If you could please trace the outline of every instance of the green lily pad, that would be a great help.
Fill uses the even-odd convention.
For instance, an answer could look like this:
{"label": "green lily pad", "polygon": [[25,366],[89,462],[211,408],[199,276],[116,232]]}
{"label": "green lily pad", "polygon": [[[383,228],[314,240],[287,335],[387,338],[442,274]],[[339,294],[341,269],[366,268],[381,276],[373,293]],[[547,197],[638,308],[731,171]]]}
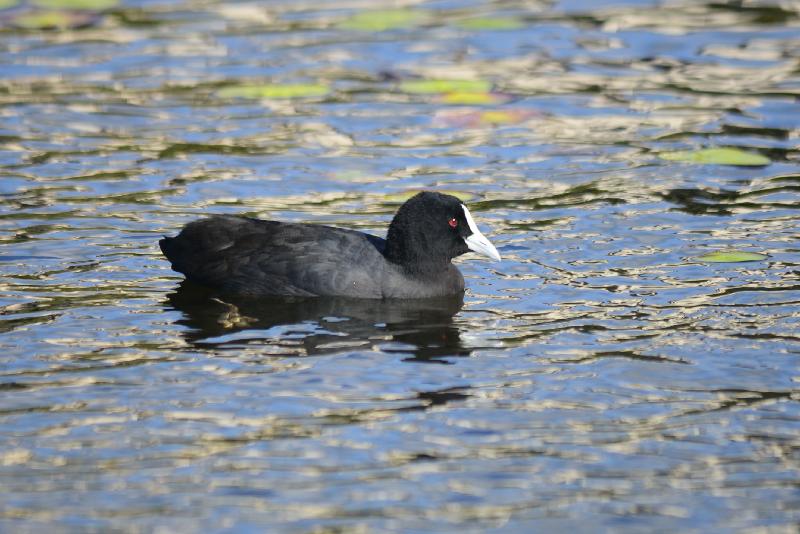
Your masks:
{"label": "green lily pad", "polygon": [[[388,193],[382,196],[383,201],[387,203],[402,203],[406,201],[423,190],[412,189],[410,190],[393,193]],[[454,196],[463,202],[467,202],[474,199],[476,196],[472,193],[460,191],[447,190],[442,192]]]}
{"label": "green lily pad", "polygon": [[517,123],[524,119],[524,115],[520,113],[516,113],[508,111],[486,111],[480,114],[480,122],[486,124],[501,125]]}
{"label": "green lily pad", "polygon": [[14,17],[11,21],[12,25],[18,28],[22,28],[27,30],[58,29],[63,29],[72,27],[73,23],[73,17],[71,17],[69,12],[63,11],[41,11],[37,12],[24,13]]}
{"label": "green lily pad", "polygon": [[442,95],[441,102],[448,104],[471,105],[477,105],[496,104],[504,102],[508,100],[507,96],[502,94],[483,92],[453,92]]}
{"label": "green lily pad", "polygon": [[20,3],[20,0],[0,0],[0,9],[5,9],[16,6]]}
{"label": "green lily pad", "polygon": [[261,85],[248,85],[225,87],[216,92],[220,98],[274,99],[288,99],[318,97],[328,94],[330,90],[328,86],[320,84],[265,84]]}
{"label": "green lily pad", "polygon": [[768,255],[753,252],[733,251],[718,251],[705,254],[696,258],[698,261],[717,263],[734,263],[760,261],[768,258]]}
{"label": "green lily pad", "polygon": [[91,10],[98,11],[108,9],[117,6],[120,0],[33,0],[32,3],[40,7],[51,9],[56,9]]}
{"label": "green lily pad", "polygon": [[770,164],[771,160],[763,155],[734,148],[711,148],[688,151],[680,151],[661,153],[659,157],[666,160],[703,164],[714,164],[744,166],[762,166]]}
{"label": "green lily pad", "polygon": [[428,13],[424,11],[407,9],[390,9],[388,10],[372,10],[359,12],[339,24],[340,29],[376,32],[397,29],[409,28],[425,23],[429,18]]}
{"label": "green lily pad", "polygon": [[400,84],[400,90],[404,92],[416,94],[462,93],[486,93],[491,90],[491,83],[485,80],[449,79],[429,79],[427,80],[411,80],[405,81]]}
{"label": "green lily pad", "polygon": [[509,30],[518,29],[524,27],[524,23],[517,19],[509,17],[478,17],[455,22],[458,27],[469,30]]}

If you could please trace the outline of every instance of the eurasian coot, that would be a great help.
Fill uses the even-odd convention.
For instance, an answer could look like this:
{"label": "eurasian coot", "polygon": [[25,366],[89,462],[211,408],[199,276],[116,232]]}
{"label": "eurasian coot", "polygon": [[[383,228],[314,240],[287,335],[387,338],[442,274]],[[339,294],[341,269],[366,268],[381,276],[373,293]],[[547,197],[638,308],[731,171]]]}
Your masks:
{"label": "eurasian coot", "polygon": [[453,258],[471,250],[500,261],[498,251],[478,229],[468,209],[456,197],[433,192],[421,192],[404,203],[393,218],[386,239],[356,231],[320,225],[287,223],[236,216],[216,216],[190,223],[174,238],[166,237],[159,242],[162,251],[172,264],[172,268],[194,282],[234,294],[257,296],[333,296],[363,298],[425,298],[458,294],[464,291],[464,278],[451,262]]}

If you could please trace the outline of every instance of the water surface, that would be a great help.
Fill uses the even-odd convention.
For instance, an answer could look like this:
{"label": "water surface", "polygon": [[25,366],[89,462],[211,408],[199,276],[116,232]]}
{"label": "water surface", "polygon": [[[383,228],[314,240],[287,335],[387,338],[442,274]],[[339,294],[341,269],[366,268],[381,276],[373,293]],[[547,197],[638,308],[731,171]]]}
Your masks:
{"label": "water surface", "polygon": [[[26,3],[0,13],[0,531],[23,532],[55,527],[64,531],[438,531],[653,530],[793,532],[800,517],[800,291],[798,243],[799,8],[788,2],[557,2],[407,2],[401,11],[364,18],[369,2],[221,2],[124,2],[105,10],[75,11],[59,28],[27,29],[13,18],[36,10]],[[499,264],[464,255],[458,262],[469,288],[464,298],[426,303],[239,301],[183,284],[157,250],[157,240],[205,213],[228,213],[339,225],[381,234],[405,195],[420,188],[459,193],[505,259]],[[659,153],[733,146],[770,159],[767,165],[737,166],[673,161]],[[761,262],[711,263],[697,258],[720,249],[761,253]],[[473,84],[422,92],[408,82],[455,79]],[[262,98],[235,94],[236,88],[266,85]]]}

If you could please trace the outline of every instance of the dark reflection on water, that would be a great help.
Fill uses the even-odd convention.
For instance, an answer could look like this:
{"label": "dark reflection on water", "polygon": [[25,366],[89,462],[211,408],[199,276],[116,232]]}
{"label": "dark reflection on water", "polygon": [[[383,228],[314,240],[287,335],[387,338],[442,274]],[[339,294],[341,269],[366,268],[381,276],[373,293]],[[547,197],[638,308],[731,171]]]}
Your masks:
{"label": "dark reflection on water", "polygon": [[734,190],[722,190],[714,191],[692,188],[682,188],[669,190],[663,193],[664,199],[681,207],[677,208],[693,215],[730,215],[735,212],[787,208],[791,209],[797,206],[789,197],[783,202],[758,202],[759,197],[781,193],[792,193],[796,191],[800,191],[800,187],[794,186],[780,187],[767,188],[757,191],[742,192]]}
{"label": "dark reflection on water", "polygon": [[[402,348],[386,348],[386,352],[411,353],[410,361],[447,363],[442,357],[467,356],[472,352],[461,344],[459,330],[453,323],[453,316],[463,307],[463,296],[437,299],[381,300],[337,298],[245,298],[217,293],[184,280],[175,292],[168,294],[169,307],[182,312],[183,317],[176,323],[190,328],[183,333],[188,342],[202,348],[227,349],[234,350],[244,344],[257,345],[285,346],[287,352],[272,352],[273,356],[322,355],[351,350],[368,349],[376,342],[391,342],[402,344]],[[281,327],[272,333],[266,332]]]}

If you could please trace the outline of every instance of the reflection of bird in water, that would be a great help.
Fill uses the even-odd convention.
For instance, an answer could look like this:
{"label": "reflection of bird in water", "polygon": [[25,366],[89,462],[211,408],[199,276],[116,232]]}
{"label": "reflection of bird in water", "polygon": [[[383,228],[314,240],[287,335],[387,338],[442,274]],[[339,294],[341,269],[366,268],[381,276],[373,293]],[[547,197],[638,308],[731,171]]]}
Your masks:
{"label": "reflection of bird in water", "polygon": [[412,360],[445,362],[439,358],[450,356],[468,356],[471,351],[462,345],[458,328],[453,323],[453,317],[463,306],[463,295],[426,299],[397,299],[387,300],[322,297],[309,298],[293,297],[235,297],[184,281],[175,292],[168,295],[168,306],[182,312],[185,316],[177,322],[190,328],[184,335],[187,341],[198,347],[229,349],[263,347],[270,354],[282,356],[317,355],[370,348],[377,343],[383,344],[380,350],[391,353],[410,353]]}

